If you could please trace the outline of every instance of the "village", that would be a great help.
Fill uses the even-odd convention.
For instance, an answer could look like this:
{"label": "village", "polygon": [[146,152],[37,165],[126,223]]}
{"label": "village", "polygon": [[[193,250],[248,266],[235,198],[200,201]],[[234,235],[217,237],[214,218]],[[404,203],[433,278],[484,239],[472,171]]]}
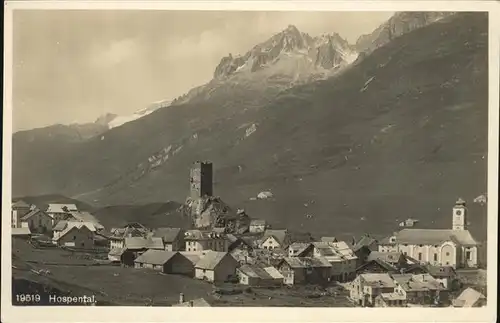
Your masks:
{"label": "village", "polygon": [[[209,162],[195,162],[190,173],[190,194],[182,211],[192,219],[193,227],[189,229],[168,227],[148,228],[139,223],[132,223],[116,228],[105,228],[90,212],[79,210],[75,204],[49,204],[47,209],[18,200],[12,203],[12,241],[24,241],[42,255],[47,249],[65,249],[77,254],[105,254],[107,259],[99,259],[100,267],[109,266],[151,271],[184,279],[200,280],[205,284],[276,290],[319,286],[324,292],[333,285],[340,291],[325,301],[333,306],[339,301],[338,293],[343,296],[345,306],[368,307],[480,307],[486,305],[486,288],[464,279],[462,273],[476,273],[483,270],[478,256],[481,246],[472,236],[467,227],[467,208],[465,200],[459,199],[450,207],[450,229],[421,229],[411,226],[388,234],[386,238],[378,240],[366,234],[357,241],[340,241],[333,235],[318,238],[288,229],[270,227],[263,219],[251,219],[241,208],[234,212],[220,202],[220,198],[213,196],[213,165]],[[170,306],[214,306],[205,298],[186,299],[184,293],[179,293],[177,302]],[[215,288],[215,298],[230,292],[230,288]],[[51,275],[50,270],[36,272],[40,275]],[[327,292],[316,295],[328,297]]]}

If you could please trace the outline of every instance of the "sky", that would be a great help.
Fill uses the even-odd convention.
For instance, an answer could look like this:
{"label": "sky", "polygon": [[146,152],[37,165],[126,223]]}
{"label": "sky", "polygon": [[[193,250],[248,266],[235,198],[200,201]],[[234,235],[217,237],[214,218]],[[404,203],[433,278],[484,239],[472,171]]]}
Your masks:
{"label": "sky", "polygon": [[106,10],[18,10],[14,12],[13,35],[13,130],[17,131],[59,124],[94,122],[100,116],[107,113],[126,115],[144,108],[156,101],[173,99],[210,80],[217,65],[223,56],[242,54],[292,24],[302,31],[314,36],[324,33],[336,32],[353,44],[360,35],[369,33],[391,16],[393,12],[257,12],[203,11]]}

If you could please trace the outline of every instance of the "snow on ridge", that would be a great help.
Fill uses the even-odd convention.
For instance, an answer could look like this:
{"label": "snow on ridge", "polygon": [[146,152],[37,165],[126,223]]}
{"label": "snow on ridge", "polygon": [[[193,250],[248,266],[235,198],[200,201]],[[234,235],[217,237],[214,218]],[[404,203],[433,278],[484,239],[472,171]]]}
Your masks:
{"label": "snow on ridge", "polygon": [[163,100],[161,101],[157,101],[145,108],[139,110],[130,115],[120,116],[115,117],[112,121],[108,123],[109,129],[115,128],[120,126],[126,123],[133,121],[150,114],[155,111],[161,108],[169,106],[172,102]]}

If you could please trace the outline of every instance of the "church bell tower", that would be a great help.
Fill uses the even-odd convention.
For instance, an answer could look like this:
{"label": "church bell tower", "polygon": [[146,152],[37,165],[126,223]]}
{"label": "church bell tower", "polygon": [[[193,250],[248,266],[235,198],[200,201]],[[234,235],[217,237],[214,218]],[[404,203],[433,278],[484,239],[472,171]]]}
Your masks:
{"label": "church bell tower", "polygon": [[466,203],[463,199],[459,198],[455,204],[453,208],[453,214],[452,229],[455,230],[466,230],[467,228],[467,212]]}

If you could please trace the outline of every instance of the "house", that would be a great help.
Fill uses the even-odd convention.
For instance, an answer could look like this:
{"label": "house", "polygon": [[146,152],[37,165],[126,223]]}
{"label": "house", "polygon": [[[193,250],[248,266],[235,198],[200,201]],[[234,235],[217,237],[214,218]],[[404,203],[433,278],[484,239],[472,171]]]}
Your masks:
{"label": "house", "polygon": [[438,281],[428,274],[421,274],[417,275],[409,274],[393,274],[392,276],[396,284],[395,292],[404,293],[407,303],[411,304],[426,305],[435,305],[448,302],[448,291],[442,283]]}
{"label": "house", "polygon": [[85,211],[71,211],[68,216],[68,219],[71,221],[84,222],[88,223],[92,223],[98,232],[103,230],[105,228],[104,227],[100,222],[94,215],[89,212]]}
{"label": "house", "polygon": [[87,227],[94,235],[97,231],[93,223],[87,222],[77,222],[71,221],[61,220],[52,228],[53,236],[53,241],[55,241],[60,237],[63,232],[67,231],[70,227],[75,226],[79,226],[83,225]]}
{"label": "house", "polygon": [[284,277],[284,283],[289,285],[300,284],[327,284],[330,278],[331,272],[331,264],[324,258],[300,257],[284,257],[277,266],[277,269],[281,272]]}
{"label": "house", "polygon": [[54,225],[61,220],[67,220],[69,216],[70,217],[71,217],[70,212],[75,212],[79,211],[75,204],[64,204],[50,203],[47,208],[46,212],[53,220],[52,224]]}
{"label": "house", "polygon": [[147,238],[149,231],[148,229],[139,224],[136,226],[131,226],[129,225],[122,228],[111,228],[111,235],[108,237],[110,245],[110,249],[115,249],[124,248],[125,244],[125,238],[129,237],[138,237]]}
{"label": "house", "polygon": [[375,306],[375,298],[381,294],[387,294],[394,293],[396,285],[394,281],[390,275],[386,273],[367,273],[358,275],[354,281],[349,285],[350,293],[350,299],[360,306]]}
{"label": "house", "polygon": [[405,307],[407,306],[407,302],[405,294],[399,291],[394,291],[396,292],[388,293],[382,293],[375,297],[374,303],[374,307]]}
{"label": "house", "polygon": [[402,253],[398,252],[386,252],[372,251],[368,256],[366,260],[368,263],[372,260],[378,259],[383,261],[393,266],[398,269],[405,267],[407,264],[406,258]]}
{"label": "house", "polygon": [[68,223],[68,226],[56,237],[52,239],[57,245],[61,246],[72,247],[76,248],[89,249],[94,247],[94,233],[85,223],[80,222],[76,223]]}
{"label": "house", "polygon": [[195,266],[197,262],[209,252],[211,250],[207,250],[203,251],[180,251],[180,253],[184,256]]}
{"label": "house", "polygon": [[239,264],[229,253],[225,252],[208,251],[195,265],[195,277],[198,279],[207,280],[213,282],[224,282],[229,280],[235,276]]}
{"label": "house", "polygon": [[338,241],[336,242],[313,242],[314,247],[312,256],[316,258],[320,257],[326,259],[331,265],[331,280],[344,281],[354,279],[357,265],[357,257],[349,245],[343,241]]}
{"label": "house", "polygon": [[267,224],[265,220],[257,219],[255,219],[250,221],[249,232],[254,233],[258,233],[263,232],[266,230],[267,226]]}
{"label": "house", "polygon": [[139,256],[148,250],[164,250],[162,239],[160,238],[148,237],[150,238],[140,237],[127,237],[123,239],[123,247],[119,248],[114,248],[110,250],[110,254],[108,254],[108,259],[116,261],[119,254],[120,261],[122,265],[127,267],[134,266],[134,260]]}
{"label": "house", "polygon": [[21,217],[21,223],[26,223],[32,233],[52,233],[52,218],[46,213],[38,208],[34,208],[25,215]]}
{"label": "house", "polygon": [[194,276],[194,267],[191,261],[177,251],[156,250],[151,249],[138,256],[134,261],[134,268],[150,268],[168,274],[177,274],[190,276]]}
{"label": "house", "polygon": [[228,252],[228,241],[226,238],[225,234],[216,233],[211,231],[191,230],[187,230],[184,234],[185,247],[185,251],[196,251],[211,250],[219,252]]}
{"label": "house", "polygon": [[445,288],[452,290],[456,290],[459,286],[460,282],[457,277],[458,277],[456,271],[453,267],[449,266],[437,266],[427,265],[423,267],[426,272],[427,273],[443,284]]}
{"label": "house", "polygon": [[352,249],[357,257],[358,261],[357,266],[361,266],[366,260],[371,251],[375,251],[378,250],[378,241],[370,236],[368,235],[364,235],[360,240],[352,245]]}
{"label": "house", "polygon": [[470,287],[466,289],[457,297],[457,298],[452,301],[452,306],[455,307],[481,307],[486,306],[487,301],[486,296]]}
{"label": "house", "polygon": [[162,239],[158,237],[151,237],[147,238],[141,237],[126,237],[124,241],[124,247],[129,250],[133,250],[138,251],[151,249],[160,250],[164,250],[164,247]]}
{"label": "house", "polygon": [[122,263],[125,261],[122,259],[122,255],[125,253],[126,249],[124,248],[114,248],[116,249],[111,249],[108,254],[108,260],[109,260],[116,263],[118,262]]}
{"label": "house", "polygon": [[32,206],[24,201],[22,200],[18,200],[20,201],[13,202],[11,208],[11,227],[14,228],[20,228],[22,227],[21,220],[22,217],[27,214],[32,210]]}
{"label": "house", "polygon": [[356,275],[374,273],[378,273],[382,274],[383,273],[387,274],[392,273],[398,273],[399,271],[397,268],[386,262],[382,260],[377,258],[378,259],[373,259],[356,268]]}
{"label": "house", "polygon": [[403,229],[390,238],[397,245],[397,251],[415,259],[423,264],[429,264],[437,266],[451,266],[455,268],[476,268],[478,264],[478,249],[479,243],[475,240],[467,229],[467,209],[464,201],[460,198],[453,207],[452,224],[452,229]]}
{"label": "house", "polygon": [[256,265],[245,264],[237,269],[237,275],[239,279],[239,283],[244,285],[255,286],[272,286],[281,285],[283,282],[283,276],[273,267],[266,267],[266,268]]}
{"label": "house", "polygon": [[259,247],[262,249],[272,250],[273,249],[283,249],[288,246],[290,242],[288,230],[284,229],[285,230],[275,230],[267,229],[264,233]]}
{"label": "house", "polygon": [[162,238],[165,248],[165,250],[170,251],[178,251],[184,249],[184,233],[181,228],[177,228],[161,227],[163,228],[158,228],[153,231],[153,237],[158,237]]}
{"label": "house", "polygon": [[293,257],[297,256],[306,257],[308,256],[311,257],[313,253],[314,247],[313,243],[296,242],[291,244],[287,247],[289,257]]}
{"label": "house", "polygon": [[352,250],[356,251],[364,247],[368,248],[370,251],[374,251],[378,250],[378,241],[374,238],[367,234],[366,234],[362,236],[360,240],[355,243]]}
{"label": "house", "polygon": [[395,235],[398,233],[393,233],[393,234],[384,238],[379,241],[378,246],[378,251],[381,252],[398,252]]}
{"label": "house", "polygon": [[13,238],[29,239],[31,236],[31,232],[29,228],[30,227],[22,227],[20,228],[11,228],[11,234]]}
{"label": "house", "polygon": [[233,257],[241,264],[247,263],[252,258],[253,254],[253,247],[248,243],[244,240],[231,234],[227,234],[227,239],[229,243],[228,250]]}

